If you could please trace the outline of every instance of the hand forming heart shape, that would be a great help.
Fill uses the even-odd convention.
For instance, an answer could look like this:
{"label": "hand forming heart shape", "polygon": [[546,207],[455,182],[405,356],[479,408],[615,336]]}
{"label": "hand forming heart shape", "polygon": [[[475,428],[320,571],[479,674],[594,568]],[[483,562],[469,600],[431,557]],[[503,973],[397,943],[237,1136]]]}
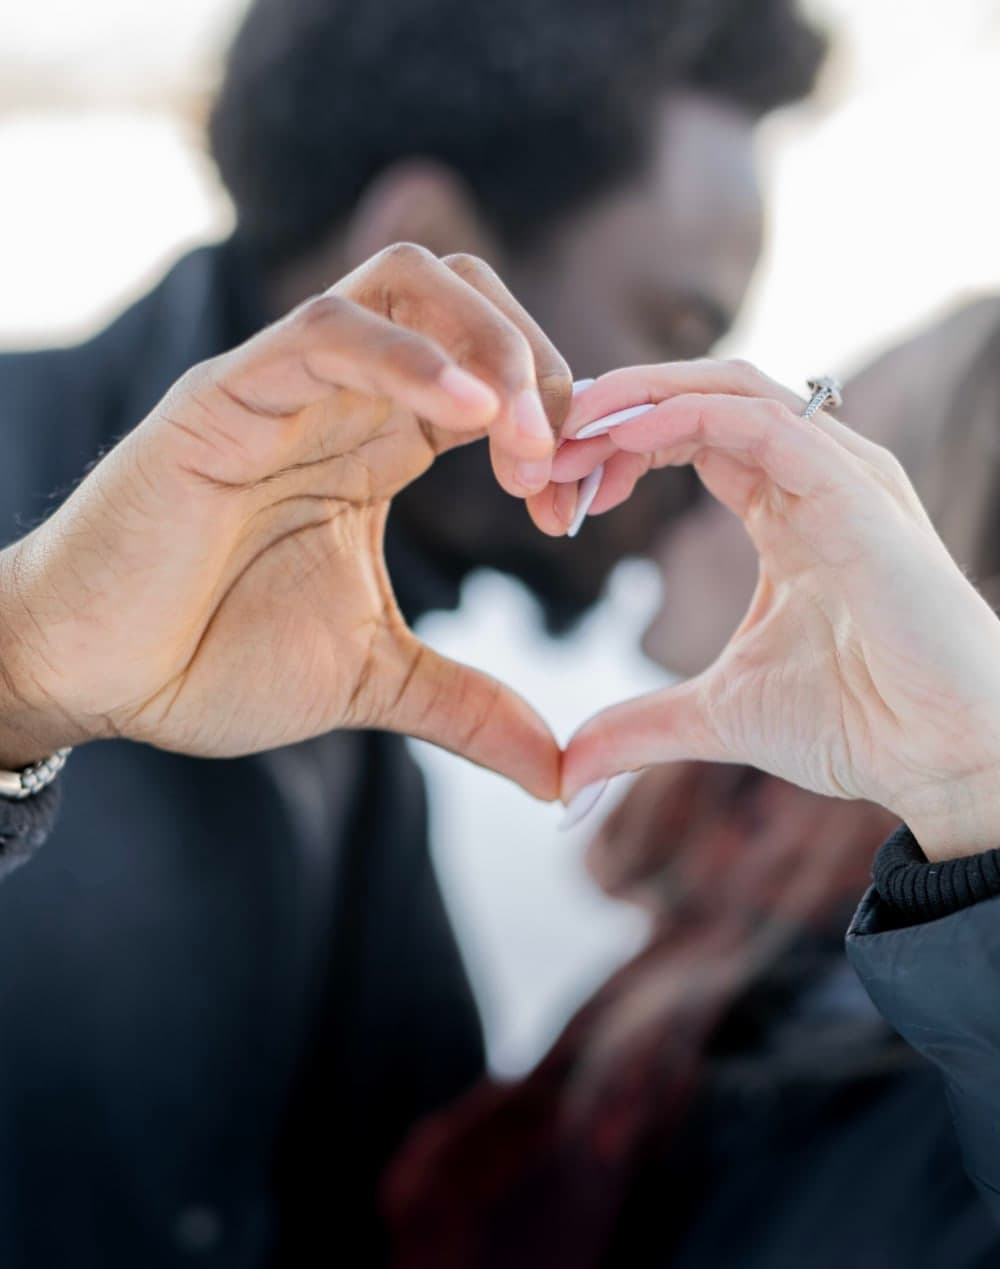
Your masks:
{"label": "hand forming heart shape", "polygon": [[[568,414],[571,378],[560,355],[487,266],[469,257],[437,258],[406,245],[382,254],[242,347],[188,373],[143,423],[101,461],[54,516],[0,555],[4,672],[0,703],[0,764],[16,765],[83,740],[116,734],[199,755],[235,754],[275,746],[337,727],[378,727],[421,736],[501,772],[542,798],[567,796],[616,772],[683,758],[749,763],[824,793],[877,800],[910,821],[927,849],[974,849],[1000,832],[994,784],[1000,741],[1000,624],[947,554],[896,460],[828,415],[803,420],[800,398],[739,363],[699,362],[616,371],[581,391]],[[596,514],[626,499],[644,471],[691,463],[709,492],[743,519],[760,555],[760,579],[749,613],[712,668],[682,686],[608,710],[580,729],[563,756],[544,722],[505,685],[433,654],[407,629],[395,604],[381,551],[388,502],[444,449],[483,435],[489,436],[495,474],[505,489],[525,498],[540,529],[565,534],[579,505],[575,483],[589,475]]]}
{"label": "hand forming heart shape", "polygon": [[[924,848],[939,857],[993,846],[1000,831],[1000,800],[995,791],[1000,745],[1000,622],[948,554],[896,458],[823,412],[806,421],[801,399],[746,364],[704,361],[620,370],[604,377],[575,398],[562,436],[589,438],[564,444],[554,463],[554,482],[576,481],[601,465],[604,473],[593,511],[605,511],[627,498],[638,479],[652,467],[692,464],[709,493],[742,519],[759,553],[759,581],[749,610],[721,656],[704,673],[684,684],[609,709],[581,727],[564,754],[563,790],[567,797],[618,772],[684,759],[750,764],[822,794],[876,801],[908,821]],[[543,524],[551,517],[555,491],[552,487],[531,499],[532,514]]]}
{"label": "hand forming heart shape", "polygon": [[511,690],[478,672],[444,660],[418,641],[401,618],[386,572],[381,542],[390,499],[451,446],[488,435],[497,480],[521,497],[549,480],[556,428],[569,404],[571,377],[560,355],[487,266],[469,257],[436,258],[417,246],[393,247],[244,346],[189,371],[145,421],[101,461],[56,514],[0,556],[6,698],[0,702],[0,765],[19,765],[61,746],[115,734],[196,755],[225,756],[273,747],[339,727],[385,728],[429,739],[503,773],[544,799],[558,795],[560,751],[546,724]]}

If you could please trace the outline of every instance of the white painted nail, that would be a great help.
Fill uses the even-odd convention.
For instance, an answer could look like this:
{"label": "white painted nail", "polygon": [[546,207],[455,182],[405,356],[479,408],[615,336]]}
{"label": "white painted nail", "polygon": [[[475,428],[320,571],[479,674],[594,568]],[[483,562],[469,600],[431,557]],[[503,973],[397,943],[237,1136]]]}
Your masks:
{"label": "white painted nail", "polygon": [[595,379],[591,378],[585,378],[574,381],[572,389],[573,396],[576,396],[595,382]]}
{"label": "white painted nail", "polygon": [[627,408],[591,422],[577,432],[574,439],[583,440],[602,435],[615,428],[643,415],[656,408],[655,404],[646,404]]}
{"label": "white painted nail", "polygon": [[600,780],[583,787],[576,793],[567,806],[563,817],[559,823],[558,827],[560,831],[566,831],[578,824],[595,808],[609,784],[609,780]]}
{"label": "white painted nail", "polygon": [[600,464],[583,480],[579,490],[577,508],[572,522],[567,532],[568,537],[575,538],[579,532],[599,492],[604,473],[604,465]]}

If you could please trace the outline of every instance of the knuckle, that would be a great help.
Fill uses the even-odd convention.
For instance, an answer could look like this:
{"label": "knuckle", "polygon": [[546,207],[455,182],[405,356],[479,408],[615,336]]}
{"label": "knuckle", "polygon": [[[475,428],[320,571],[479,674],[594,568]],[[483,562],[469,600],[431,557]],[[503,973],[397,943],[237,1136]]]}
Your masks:
{"label": "knuckle", "polygon": [[751,416],[755,421],[755,431],[759,434],[760,442],[768,447],[767,453],[772,453],[776,442],[782,438],[786,438],[797,428],[799,421],[793,413],[783,401],[775,401],[773,397],[758,397],[751,403]]}
{"label": "knuckle", "polygon": [[471,253],[466,252],[450,253],[444,257],[443,263],[464,279],[491,277],[496,276],[494,270],[481,258]]}
{"label": "knuckle", "polygon": [[411,272],[423,269],[437,260],[436,256],[425,247],[413,242],[405,241],[392,244],[384,248],[378,254],[375,260],[376,266],[394,271]]}
{"label": "knuckle", "polygon": [[222,395],[231,370],[229,358],[225,354],[197,363],[182,374],[174,383],[165,395],[160,407],[160,412],[168,417],[187,416],[202,422],[215,416],[222,402]]}
{"label": "knuckle", "polygon": [[524,331],[509,318],[502,314],[498,314],[497,321],[497,333],[511,354],[529,364],[534,365],[534,357],[531,343]]}
{"label": "knuckle", "polygon": [[902,463],[893,452],[881,446],[876,445],[873,452],[872,461],[882,477],[894,491],[898,492],[909,489],[911,483],[908,475]]}
{"label": "knuckle", "polygon": [[380,359],[386,368],[405,378],[427,380],[438,377],[445,363],[445,358],[432,342],[421,336],[397,327],[386,332],[381,339]]}
{"label": "knuckle", "polygon": [[750,389],[758,388],[761,382],[761,373],[753,363],[743,358],[733,358],[723,362],[722,367],[725,371],[728,379],[740,387]]}
{"label": "knuckle", "polygon": [[788,422],[790,413],[784,404],[771,398],[760,398],[756,405],[755,413],[761,425],[762,435],[769,438],[773,437],[775,430]]}
{"label": "knuckle", "polygon": [[217,384],[225,375],[227,368],[226,355],[221,355],[197,363],[189,368],[175,381],[170,395],[187,396],[198,396]]}
{"label": "knuckle", "polygon": [[908,483],[908,477],[902,463],[892,451],[882,446],[875,446],[875,453],[879,463],[886,474],[902,483]]}
{"label": "knuckle", "polygon": [[323,294],[308,299],[296,309],[292,315],[292,321],[305,333],[321,330],[328,330],[333,326],[341,326],[355,310],[351,302],[332,294]]}
{"label": "knuckle", "polygon": [[525,378],[525,370],[531,378],[534,362],[533,354],[530,343],[523,333],[511,324],[509,328],[501,338],[501,347],[504,357],[506,374],[513,386],[521,386]]}
{"label": "knuckle", "polygon": [[464,364],[468,361],[476,362],[487,359],[504,381],[515,387],[520,386],[524,382],[526,368],[532,366],[533,360],[530,344],[523,332],[511,321],[497,310],[485,318],[477,331],[469,333],[464,347],[459,352],[457,359]]}

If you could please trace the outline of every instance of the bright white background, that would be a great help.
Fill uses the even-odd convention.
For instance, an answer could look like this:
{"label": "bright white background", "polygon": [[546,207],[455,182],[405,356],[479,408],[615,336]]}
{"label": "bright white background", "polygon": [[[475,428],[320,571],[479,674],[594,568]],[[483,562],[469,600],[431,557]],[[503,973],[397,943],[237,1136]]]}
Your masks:
{"label": "bright white background", "polygon": [[[771,122],[760,140],[771,204],[771,241],[751,302],[727,347],[793,384],[812,372],[848,369],[888,340],[968,293],[1000,287],[1000,170],[995,149],[1000,102],[1000,4],[981,0],[813,0],[810,7],[839,32],[838,47],[817,103]],[[230,213],[202,154],[199,127],[225,41],[243,0],[0,0],[0,341],[10,347],[73,340],[93,329],[144,288],[183,247],[226,231]],[[451,757],[420,752],[431,778],[437,859],[483,1007],[495,1066],[515,1072],[536,1057],[575,1002],[642,941],[640,917],[594,893],[577,864],[584,833],[556,834],[558,814]],[[435,617],[424,631],[437,645],[507,678],[540,706],[562,736],[598,706],[661,681],[634,651],[637,634],[657,599],[654,578],[639,564],[622,568],[608,598],[571,641],[556,645],[541,635],[530,601],[500,577],[474,579],[461,616]]]}

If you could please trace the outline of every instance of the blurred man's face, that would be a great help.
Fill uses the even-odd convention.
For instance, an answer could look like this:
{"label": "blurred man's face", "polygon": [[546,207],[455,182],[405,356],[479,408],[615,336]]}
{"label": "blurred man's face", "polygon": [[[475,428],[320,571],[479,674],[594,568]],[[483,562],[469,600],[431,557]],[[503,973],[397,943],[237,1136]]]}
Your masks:
{"label": "blurred man's face", "polygon": [[[739,109],[702,96],[684,95],[666,99],[658,106],[651,161],[627,183],[568,218],[531,255],[499,261],[504,277],[567,358],[576,378],[594,377],[616,366],[704,355],[730,325],[742,301],[760,250],[762,215],[753,161],[752,120]],[[412,535],[434,550],[462,553],[469,561],[518,573],[532,584],[556,620],[595,601],[614,565],[624,556],[647,554],[662,525],[688,504],[695,484],[689,471],[664,472],[645,478],[628,505],[589,521],[577,541],[545,539],[489,478],[486,454],[479,446],[451,452],[396,501],[394,513]]]}
{"label": "blurred man's face", "polygon": [[658,107],[651,164],[626,187],[614,190],[555,232],[537,261],[512,263],[510,275],[515,290],[553,338],[578,376],[594,377],[617,366],[703,355],[732,324],[744,296],[761,247],[762,213],[753,157],[752,120],[740,109],[699,95],[670,96]]}

